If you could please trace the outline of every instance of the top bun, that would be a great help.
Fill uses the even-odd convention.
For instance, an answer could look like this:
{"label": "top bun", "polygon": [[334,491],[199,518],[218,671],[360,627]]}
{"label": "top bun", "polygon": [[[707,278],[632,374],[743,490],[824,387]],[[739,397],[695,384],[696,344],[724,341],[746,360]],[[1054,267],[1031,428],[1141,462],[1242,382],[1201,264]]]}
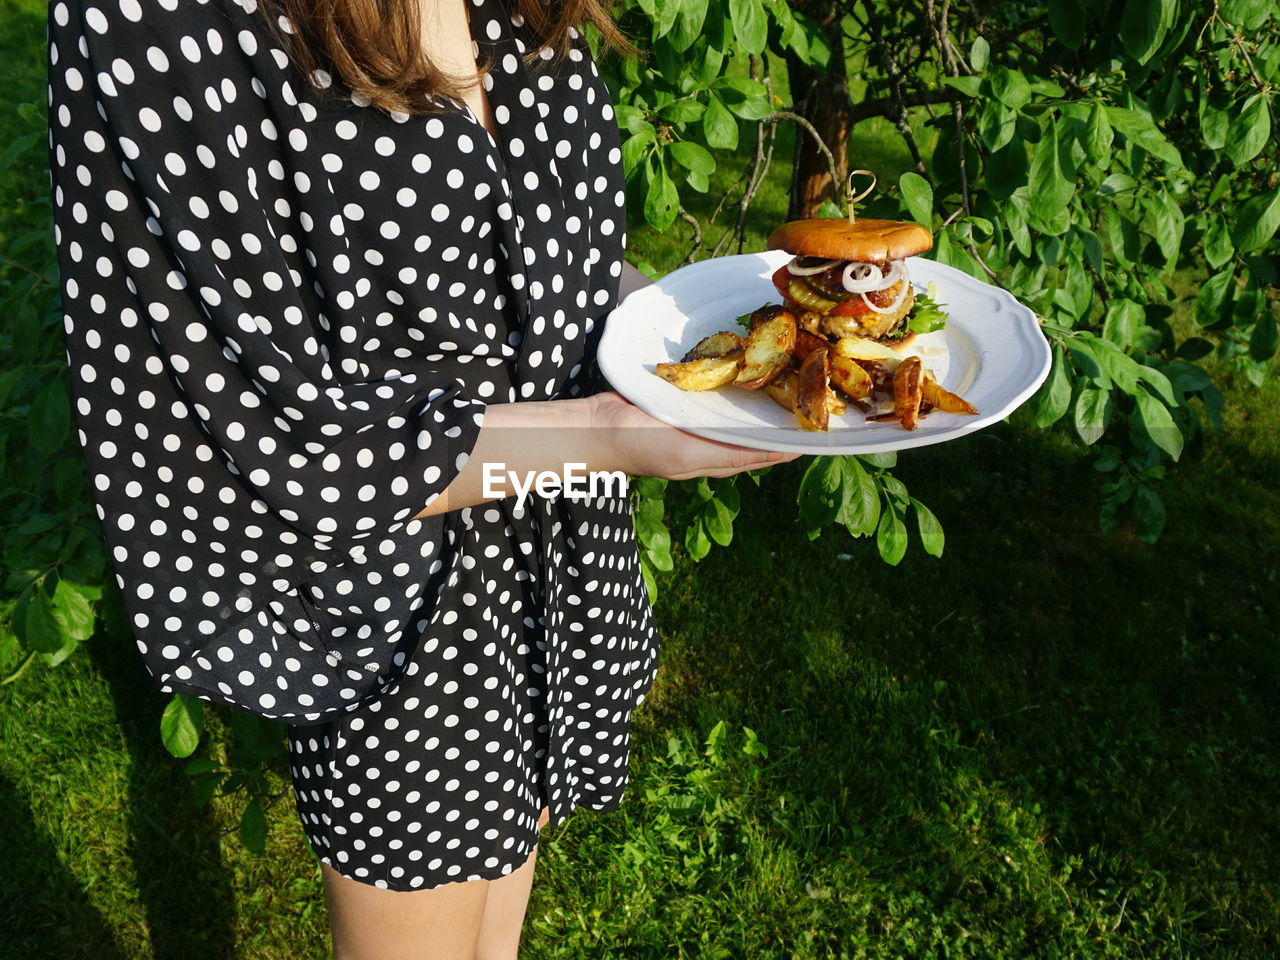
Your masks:
{"label": "top bun", "polygon": [[781,249],[796,255],[870,263],[881,263],[923,253],[933,247],[932,234],[922,226],[910,222],[859,218],[851,224],[845,216],[791,221],[776,228],[768,238],[770,249]]}

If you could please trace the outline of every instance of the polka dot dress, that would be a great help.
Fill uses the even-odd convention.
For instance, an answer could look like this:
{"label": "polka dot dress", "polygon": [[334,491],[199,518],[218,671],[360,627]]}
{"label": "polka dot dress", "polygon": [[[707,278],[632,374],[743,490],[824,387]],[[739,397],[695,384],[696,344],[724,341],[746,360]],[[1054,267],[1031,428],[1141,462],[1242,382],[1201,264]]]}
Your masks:
{"label": "polka dot dress", "polygon": [[72,399],[100,520],[141,655],[159,687],[287,721],[296,806],[316,855],[348,878],[407,891],[511,873],[531,852],[542,807],[559,823],[578,805],[603,811],[619,804],[626,783],[631,715],[655,679],[657,645],[624,495],[513,499],[415,520],[466,463],[489,404],[577,396],[600,386],[593,358],[603,318],[616,301],[625,231],[618,136],[607,92],[577,35],[568,58],[524,60],[531,39],[498,0],[467,0],[471,27],[500,134],[495,140],[460,103],[417,117],[382,113],[356,98],[318,96],[334,76],[303,77],[274,43],[255,0],[54,0],[49,7],[50,159]]}

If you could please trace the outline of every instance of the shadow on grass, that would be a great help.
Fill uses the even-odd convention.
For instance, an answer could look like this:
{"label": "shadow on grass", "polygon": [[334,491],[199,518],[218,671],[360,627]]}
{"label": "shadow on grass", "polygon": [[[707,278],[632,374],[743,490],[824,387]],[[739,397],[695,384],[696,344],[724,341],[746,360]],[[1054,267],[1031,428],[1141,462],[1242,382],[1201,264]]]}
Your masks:
{"label": "shadow on grass", "polygon": [[145,909],[154,960],[219,960],[235,956],[235,897],[221,859],[217,827],[209,807],[198,806],[181,764],[165,752],[159,736],[159,720],[166,699],[153,688],[141,662],[132,649],[99,636],[85,646],[92,662],[110,688],[116,718],[131,758],[128,783],[129,853],[134,863],[138,895]]}
{"label": "shadow on grass", "polygon": [[773,808],[760,814],[812,870],[840,861],[870,886],[923,896],[939,915],[951,916],[957,900],[1035,956],[1047,932],[1087,933],[1092,917],[1116,938],[1208,956],[1265,957],[1277,949],[1275,886],[1280,857],[1274,837],[1280,791],[1280,710],[1271,696],[1280,680],[1274,625],[1279,614],[1280,508],[1272,460],[1255,456],[1251,471],[1232,466],[1242,451],[1214,440],[1204,460],[1183,465],[1161,488],[1173,518],[1163,540],[1148,546],[1126,530],[1104,535],[1097,526],[1097,475],[1060,440],[1000,425],[964,441],[903,454],[896,475],[943,520],[949,543],[942,561],[923,556],[916,543],[898,568],[881,564],[873,543],[832,530],[810,543],[782,492],[796,487],[782,472],[745,491],[732,546],[667,578],[658,620],[666,637],[664,689],[650,703],[656,728],[706,731],[719,719],[752,727],[783,762],[770,777],[770,803],[788,797],[785,816]]}
{"label": "shadow on grass", "polygon": [[[103,917],[90,901],[78,880],[63,866],[54,843],[44,829],[38,825],[18,787],[7,778],[0,775],[0,821],[4,826],[3,861],[0,865],[0,960],[126,960],[123,951]],[[13,867],[20,863],[25,873],[19,876]]]}

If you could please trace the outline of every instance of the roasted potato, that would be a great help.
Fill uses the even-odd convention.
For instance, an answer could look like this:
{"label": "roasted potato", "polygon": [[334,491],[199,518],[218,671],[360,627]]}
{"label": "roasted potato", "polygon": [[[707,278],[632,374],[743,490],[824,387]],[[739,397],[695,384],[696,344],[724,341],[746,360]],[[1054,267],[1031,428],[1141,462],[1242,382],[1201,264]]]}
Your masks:
{"label": "roasted potato", "polygon": [[682,363],[702,359],[722,357],[745,349],[746,341],[739,335],[730,331],[721,331],[705,338],[700,341],[683,356]]}
{"label": "roasted potato", "polygon": [[928,371],[925,371],[922,384],[922,396],[925,401],[943,412],[970,414],[977,414],[978,410],[961,397],[942,388]]}
{"label": "roasted potato", "polygon": [[734,380],[737,385],[749,389],[760,389],[782,374],[789,367],[796,340],[796,325],[794,317],[789,311],[779,307],[771,307],[772,316],[753,326],[747,340],[744,356],[744,364]]}
{"label": "roasted potato", "polygon": [[874,340],[857,337],[842,337],[837,342],[834,349],[839,355],[850,359],[894,363],[900,362],[904,357],[889,347]]}
{"label": "roasted potato", "polygon": [[905,430],[916,430],[922,400],[923,364],[919,358],[914,356],[904,359],[898,366],[893,378],[894,413]]}
{"label": "roasted potato", "polygon": [[[799,371],[793,368],[764,387],[763,391],[784,408],[795,413],[798,405],[798,391]],[[846,403],[833,391],[829,390],[827,400],[830,415],[843,416],[847,411]]]}
{"label": "roasted potato", "polygon": [[831,383],[852,400],[860,400],[868,398],[873,391],[873,381],[871,375],[855,361],[840,355],[833,350],[829,354],[829,372]]}
{"label": "roasted potato", "polygon": [[826,338],[810,332],[802,328],[798,328],[796,344],[794,355],[799,361],[803,361],[807,355],[817,349],[827,350],[830,345]]}
{"label": "roasted potato", "polygon": [[829,360],[827,350],[815,350],[806,356],[798,373],[796,409],[797,420],[802,429],[814,431],[827,431],[829,424],[830,407],[828,402],[830,393],[828,382]]}
{"label": "roasted potato", "polygon": [[782,407],[794,413],[797,407],[798,387],[798,370],[791,369],[765,386],[763,390]]}
{"label": "roasted potato", "polygon": [[744,352],[740,350],[720,357],[711,357],[676,363],[658,363],[655,369],[656,374],[668,382],[683,390],[690,391],[701,391],[715,389],[733,381],[738,374],[744,361]]}
{"label": "roasted potato", "polygon": [[748,319],[748,332],[752,331],[758,326],[773,319],[780,313],[792,313],[787,308],[779,304],[765,304],[753,312]]}

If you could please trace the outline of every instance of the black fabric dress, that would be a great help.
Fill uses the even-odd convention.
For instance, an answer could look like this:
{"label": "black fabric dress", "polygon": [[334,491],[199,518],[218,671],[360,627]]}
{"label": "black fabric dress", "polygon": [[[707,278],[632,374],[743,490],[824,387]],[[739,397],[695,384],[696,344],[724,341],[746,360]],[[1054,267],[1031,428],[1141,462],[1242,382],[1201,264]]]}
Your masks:
{"label": "black fabric dress", "polygon": [[544,805],[557,823],[576,807],[615,808],[626,784],[631,714],[655,679],[657,646],[624,494],[506,500],[415,521],[467,461],[488,404],[574,396],[595,389],[594,352],[604,317],[616,301],[625,231],[618,136],[609,97],[580,38],[567,59],[526,62],[523,24],[496,0],[468,0],[470,21],[500,133],[497,141],[458,103],[426,116],[388,115],[356,100],[319,97],[271,40],[255,0],[54,0],[50,6],[50,154],[71,383],[79,432],[106,540],[142,657],[159,686],[287,721],[296,805],[315,853],[348,878],[403,891],[507,874],[527,859]]}

